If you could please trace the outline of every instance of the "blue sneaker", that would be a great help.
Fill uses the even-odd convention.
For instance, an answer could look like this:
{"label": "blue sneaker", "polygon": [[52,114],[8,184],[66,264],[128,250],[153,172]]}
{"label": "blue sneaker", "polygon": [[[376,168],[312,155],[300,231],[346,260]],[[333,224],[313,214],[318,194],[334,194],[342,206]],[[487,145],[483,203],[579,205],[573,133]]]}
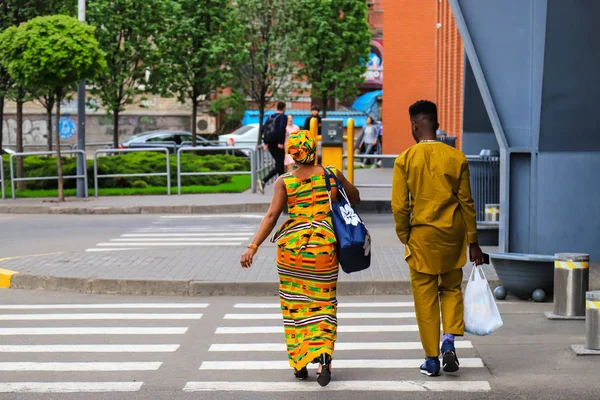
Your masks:
{"label": "blue sneaker", "polygon": [[441,348],[442,356],[442,363],[443,371],[452,373],[453,372],[457,372],[459,369],[459,362],[457,357],[455,348],[454,343],[446,339],[442,344]]}
{"label": "blue sneaker", "polygon": [[425,363],[420,366],[420,372],[428,376],[439,376],[440,370],[440,363],[439,359],[435,358],[428,358],[430,357],[426,358]]}

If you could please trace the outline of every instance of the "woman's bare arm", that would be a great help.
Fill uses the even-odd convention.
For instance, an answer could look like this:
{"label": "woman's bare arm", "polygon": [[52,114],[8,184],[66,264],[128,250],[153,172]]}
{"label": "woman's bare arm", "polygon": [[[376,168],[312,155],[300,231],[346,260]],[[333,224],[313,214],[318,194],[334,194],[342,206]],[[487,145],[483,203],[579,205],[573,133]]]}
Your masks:
{"label": "woman's bare arm", "polygon": [[337,170],[336,175],[346,193],[351,204],[356,205],[360,204],[360,193],[358,189],[351,183],[347,180],[341,171]]}

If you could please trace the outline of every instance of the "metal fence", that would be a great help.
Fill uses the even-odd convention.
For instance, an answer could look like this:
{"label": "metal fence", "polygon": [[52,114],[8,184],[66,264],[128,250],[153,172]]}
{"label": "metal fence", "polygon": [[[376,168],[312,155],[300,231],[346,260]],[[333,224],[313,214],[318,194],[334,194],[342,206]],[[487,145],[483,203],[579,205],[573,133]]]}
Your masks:
{"label": "metal fence", "polygon": [[469,165],[471,190],[475,205],[477,220],[479,222],[485,221],[485,208],[486,204],[498,204],[500,201],[500,162],[499,157],[479,156],[468,156],[467,158]]}
{"label": "metal fence", "polygon": [[181,195],[181,184],[182,176],[198,176],[221,175],[251,175],[251,189],[254,194],[256,191],[256,182],[257,178],[256,169],[256,160],[255,155],[256,149],[251,147],[246,148],[236,147],[239,150],[245,150],[249,152],[250,166],[250,171],[220,171],[198,172],[181,172],[181,153],[187,152],[227,151],[231,150],[231,147],[222,146],[222,147],[209,146],[207,147],[182,147],[177,150],[177,183],[178,195]]}
{"label": "metal fence", "polygon": [[256,146],[255,157],[256,173],[257,179],[263,179],[269,172],[269,171],[275,167],[275,159],[271,155],[269,151],[262,146]]}
{"label": "metal fence", "polygon": [[4,172],[4,168],[3,161],[4,163],[3,154],[0,154],[0,183],[1,187],[0,192],[1,190],[1,195],[2,199],[5,199],[5,189]]}
{"label": "metal fence", "polygon": [[[136,149],[99,149],[94,152],[93,166],[94,170],[94,183],[95,197],[98,197],[98,179],[101,178],[135,177],[164,176],[167,178],[167,192],[169,196],[171,194],[170,173],[170,163],[169,150],[166,148],[142,148]],[[122,174],[112,174],[98,175],[98,154],[134,153],[132,152],[164,152],[166,155],[166,173],[144,173]],[[83,150],[79,150],[77,151],[83,152]]]}
{"label": "metal fence", "polygon": [[[14,173],[13,158],[18,157],[52,155],[56,156],[57,152],[53,151],[46,151],[42,152],[30,152],[14,153],[10,155],[9,163],[10,165],[10,176],[11,182],[12,198],[16,199],[15,182],[25,181],[48,180],[58,180],[58,176],[40,177],[23,177],[21,178],[15,177]],[[72,179],[83,178],[85,183],[86,189],[88,184],[87,175],[87,167],[84,171],[83,175],[71,175],[63,176],[64,179]],[[84,158],[86,153],[82,150],[68,150],[60,152],[62,154],[82,154]],[[86,191],[86,198],[87,196],[87,190]]]}

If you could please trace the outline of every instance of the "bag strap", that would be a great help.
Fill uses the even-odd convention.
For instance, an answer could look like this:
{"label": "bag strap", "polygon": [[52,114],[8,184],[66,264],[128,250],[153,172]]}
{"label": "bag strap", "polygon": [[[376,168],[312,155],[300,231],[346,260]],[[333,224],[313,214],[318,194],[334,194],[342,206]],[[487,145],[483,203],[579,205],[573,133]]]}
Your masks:
{"label": "bag strap", "polygon": [[341,183],[334,172],[329,168],[327,168],[323,167],[324,170],[326,175],[326,183],[330,200],[330,204],[331,202],[331,188],[329,180],[327,173],[333,178],[336,183],[336,188],[337,186],[338,191],[349,205],[351,204],[345,191]]}

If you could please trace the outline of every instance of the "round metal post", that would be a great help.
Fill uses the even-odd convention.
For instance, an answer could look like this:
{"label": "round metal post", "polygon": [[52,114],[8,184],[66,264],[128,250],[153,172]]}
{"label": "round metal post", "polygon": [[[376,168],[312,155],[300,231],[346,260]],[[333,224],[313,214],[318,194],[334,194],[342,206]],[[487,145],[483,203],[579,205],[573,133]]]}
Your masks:
{"label": "round metal post", "polygon": [[171,186],[170,167],[170,159],[169,150],[167,149],[165,149],[166,155],[166,163],[167,169],[166,167],[167,173],[166,171],[167,177],[167,189],[168,195],[171,195]]}
{"label": "round metal post", "polygon": [[3,156],[4,155],[0,154],[0,171],[1,193],[2,199],[5,199],[5,184],[4,177],[3,160]]}
{"label": "round metal post", "polygon": [[592,350],[600,350],[600,291],[591,291],[586,293],[586,341],[585,348]]}
{"label": "round metal post", "polygon": [[554,284],[554,314],[561,316],[572,317],[581,317],[586,315],[586,293],[589,289],[589,255],[576,253],[557,253],[555,257]]}
{"label": "round metal post", "polygon": [[99,151],[96,151],[94,154],[93,164],[94,180],[94,184],[95,196],[97,199],[98,195],[98,175],[97,162],[97,158]]}
{"label": "round metal post", "polygon": [[250,162],[251,164],[251,189],[252,193],[256,193],[257,185],[257,178],[256,157],[256,150],[251,150]]}
{"label": "round metal post", "polygon": [[314,117],[310,119],[310,131],[314,141],[315,141],[315,146],[317,146],[317,155],[315,158],[315,165],[318,165],[318,119]]}
{"label": "round metal post", "polygon": [[10,169],[11,190],[12,194],[12,199],[15,199],[16,197],[15,193],[14,174],[13,159],[13,155],[10,155],[9,159]]}
{"label": "round metal post", "polygon": [[180,165],[181,157],[181,152],[182,148],[181,148],[177,150],[177,185],[178,195],[181,195],[181,163]]}

